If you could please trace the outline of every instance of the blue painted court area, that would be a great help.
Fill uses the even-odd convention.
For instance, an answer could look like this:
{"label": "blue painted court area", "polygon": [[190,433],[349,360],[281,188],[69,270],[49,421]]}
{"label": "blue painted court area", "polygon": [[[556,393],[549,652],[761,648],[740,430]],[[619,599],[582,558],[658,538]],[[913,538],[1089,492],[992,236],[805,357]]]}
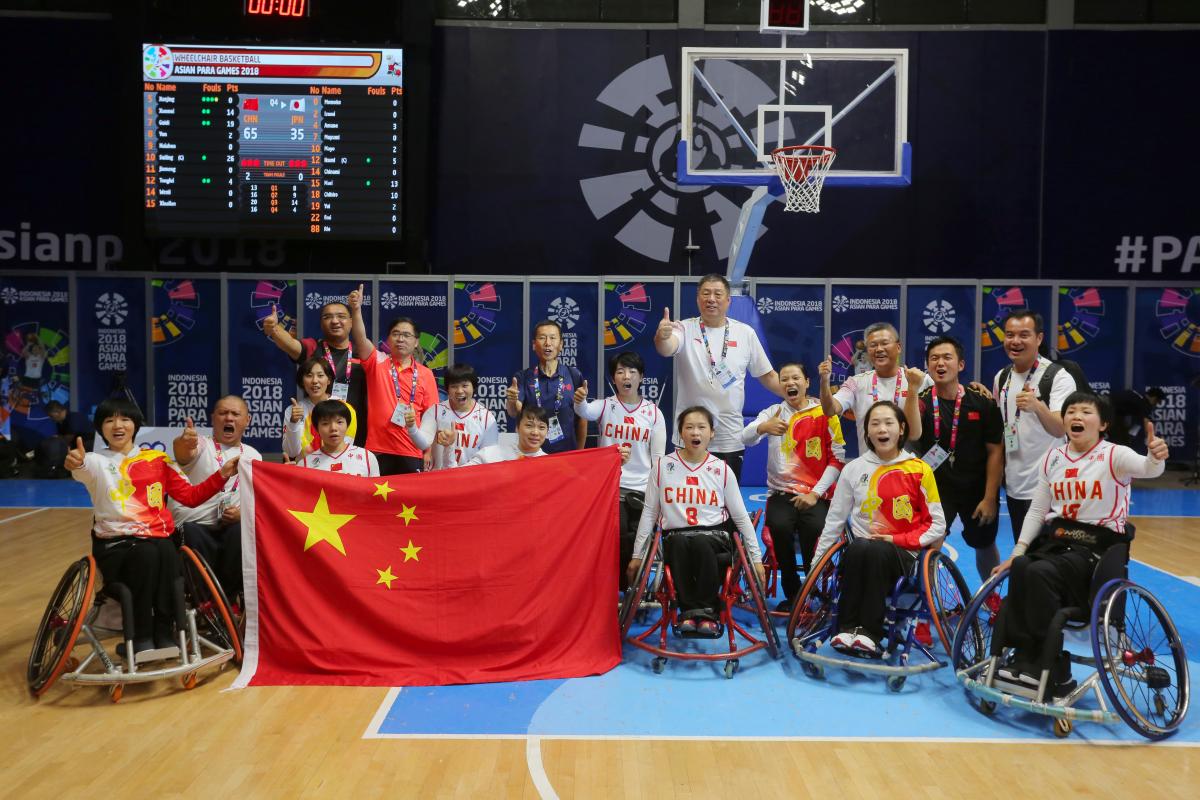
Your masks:
{"label": "blue painted court area", "polygon": [[[662,675],[651,672],[651,655],[626,644],[623,663],[605,675],[588,678],[463,686],[405,688],[388,698],[389,707],[378,715],[367,736],[496,736],[697,738],[868,739],[922,738],[956,740],[1054,740],[1049,718],[1001,708],[992,718],[973,710],[949,668],[910,677],[900,693],[889,692],[881,676],[830,669],[822,681],[804,676],[797,661],[787,650],[774,662],[763,650],[742,659],[738,674],[727,681],[721,671],[723,663],[669,661]],[[1170,612],[1189,651],[1193,681],[1200,673],[1200,587],[1145,565],[1133,563],[1130,577],[1156,594]],[[1196,493],[1184,490],[1146,490],[1135,494],[1136,514],[1169,516],[1200,515]],[[1145,742],[1125,725],[1108,726],[1079,722],[1069,741]],[[970,550],[954,530],[948,542],[961,554],[959,563],[972,589],[978,585]],[[1200,719],[1193,713],[1170,742],[1200,745]],[[1073,633],[1069,649],[1090,652],[1089,639]],[[763,504],[761,490],[745,490],[751,511]],[[1012,546],[1005,521],[1001,523],[1001,554]],[[753,633],[758,627],[747,613],[741,619]],[[691,643],[717,651],[713,643]],[[1082,678],[1086,667],[1076,666],[1076,676]]]}

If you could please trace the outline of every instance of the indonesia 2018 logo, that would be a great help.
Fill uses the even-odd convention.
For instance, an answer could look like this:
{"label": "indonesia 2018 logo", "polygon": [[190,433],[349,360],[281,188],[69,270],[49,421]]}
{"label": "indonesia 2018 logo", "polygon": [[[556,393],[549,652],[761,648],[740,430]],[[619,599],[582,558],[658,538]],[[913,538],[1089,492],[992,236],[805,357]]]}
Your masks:
{"label": "indonesia 2018 logo", "polygon": [[566,330],[573,329],[581,317],[580,307],[574,299],[569,297],[556,297],[550,303],[548,309],[548,318],[556,322]]}
{"label": "indonesia 2018 logo", "polygon": [[930,301],[924,308],[922,315],[923,324],[928,331],[937,334],[944,334],[950,331],[956,321],[956,311],[951,303],[943,299],[936,299]]}
{"label": "indonesia 2018 logo", "polygon": [[122,324],[128,316],[129,310],[127,300],[118,292],[103,292],[96,300],[94,307],[97,320],[106,327],[118,326]]}

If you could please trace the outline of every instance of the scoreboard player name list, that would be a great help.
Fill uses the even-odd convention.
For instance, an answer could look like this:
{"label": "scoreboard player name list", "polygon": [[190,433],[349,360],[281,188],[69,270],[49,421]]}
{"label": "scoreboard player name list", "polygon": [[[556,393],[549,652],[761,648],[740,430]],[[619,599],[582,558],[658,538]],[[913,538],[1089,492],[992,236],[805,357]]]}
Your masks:
{"label": "scoreboard player name list", "polygon": [[145,204],[152,232],[174,235],[238,235],[391,238],[400,232],[402,87],[254,82],[144,81],[144,152]]}

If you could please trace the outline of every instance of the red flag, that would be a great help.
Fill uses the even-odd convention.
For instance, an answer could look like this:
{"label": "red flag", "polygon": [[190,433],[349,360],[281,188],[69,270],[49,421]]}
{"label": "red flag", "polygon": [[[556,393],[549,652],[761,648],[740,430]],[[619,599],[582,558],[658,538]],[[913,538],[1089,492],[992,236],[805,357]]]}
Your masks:
{"label": "red flag", "polygon": [[636,417],[626,415],[624,418],[624,423],[632,425],[636,423]]}
{"label": "red flag", "polygon": [[699,482],[698,477],[694,476],[686,476],[686,485],[698,486]]}
{"label": "red flag", "polygon": [[258,111],[259,109],[258,98],[245,98],[242,107],[245,110],[251,110]]}
{"label": "red flag", "polygon": [[1079,472],[1078,468],[1069,468],[1065,470],[1064,477],[1067,479],[1077,478]]}
{"label": "red flag", "polygon": [[614,601],[618,555],[617,512],[620,460],[615,447],[510,462],[414,475],[365,478],[260,462],[241,470],[243,556],[248,623],[245,661],[236,685],[434,685],[583,676],[606,672],[621,660]]}

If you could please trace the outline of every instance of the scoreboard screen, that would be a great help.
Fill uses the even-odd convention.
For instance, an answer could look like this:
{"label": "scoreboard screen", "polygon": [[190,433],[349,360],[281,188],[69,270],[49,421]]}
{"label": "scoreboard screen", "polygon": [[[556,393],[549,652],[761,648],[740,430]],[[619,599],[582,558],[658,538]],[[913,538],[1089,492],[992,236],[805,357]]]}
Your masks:
{"label": "scoreboard screen", "polygon": [[402,231],[403,65],[401,49],[296,48],[147,44],[142,47],[143,91],[143,164],[146,231],[150,236],[176,236],[399,240]]}

